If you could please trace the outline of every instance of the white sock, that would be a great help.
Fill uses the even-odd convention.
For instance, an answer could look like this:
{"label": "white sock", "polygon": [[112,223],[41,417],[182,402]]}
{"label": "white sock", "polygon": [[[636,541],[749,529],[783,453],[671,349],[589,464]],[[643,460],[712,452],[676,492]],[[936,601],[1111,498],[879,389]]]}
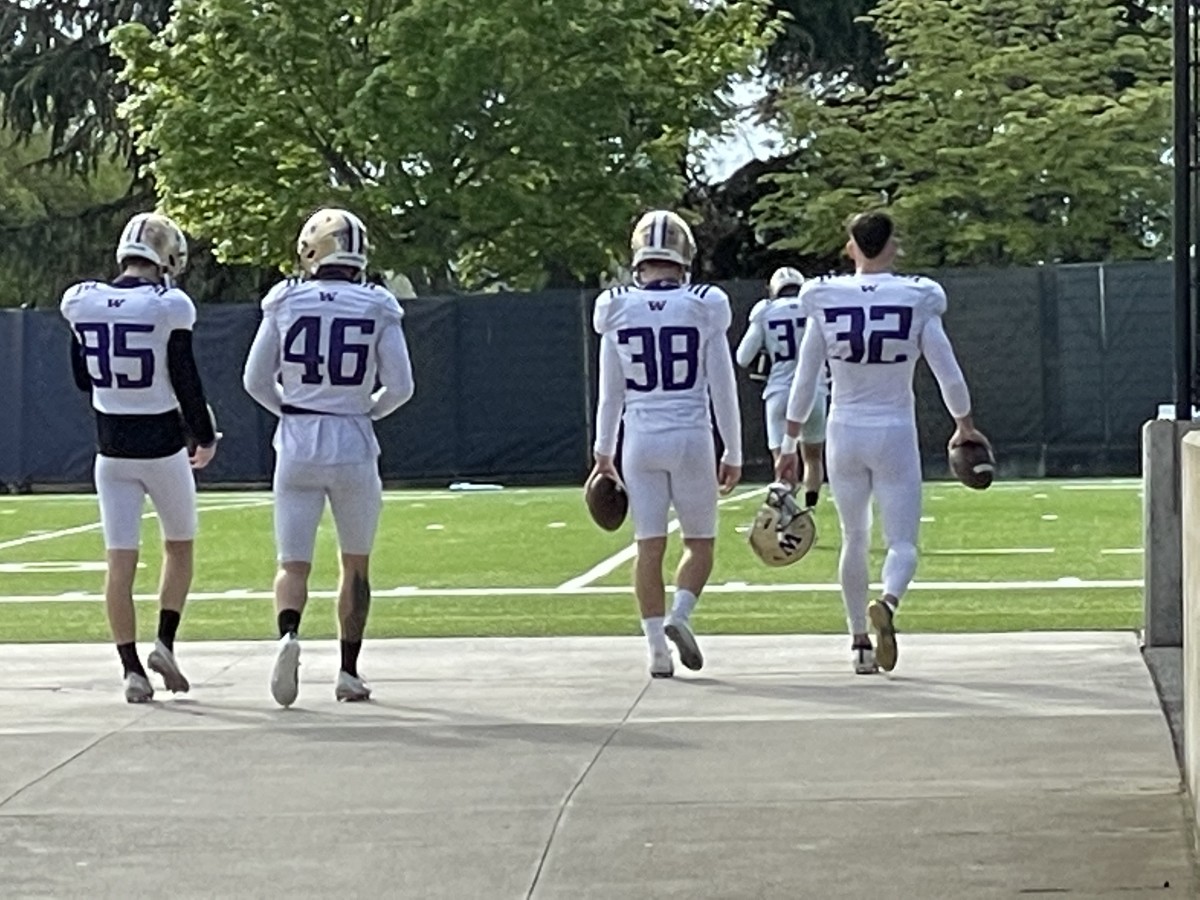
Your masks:
{"label": "white sock", "polygon": [[652,650],[662,650],[668,647],[664,629],[664,617],[661,616],[642,618],[642,629],[648,640]]}
{"label": "white sock", "polygon": [[675,592],[672,610],[671,614],[673,618],[685,620],[689,620],[692,613],[698,601],[697,596],[689,591],[680,589]]}

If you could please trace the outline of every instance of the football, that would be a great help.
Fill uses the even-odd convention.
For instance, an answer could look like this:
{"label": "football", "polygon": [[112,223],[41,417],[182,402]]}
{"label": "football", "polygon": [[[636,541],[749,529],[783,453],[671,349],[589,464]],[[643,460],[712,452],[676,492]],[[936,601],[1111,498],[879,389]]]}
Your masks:
{"label": "football", "polygon": [[995,462],[992,452],[986,445],[974,442],[968,442],[952,448],[949,452],[949,463],[951,471],[958,480],[968,487],[978,490],[986,489],[991,485],[994,476]]}
{"label": "football", "polygon": [[624,523],[628,510],[628,497],[619,483],[609,476],[596,473],[585,485],[584,491],[585,499],[589,512],[596,524],[608,531],[615,531]]}

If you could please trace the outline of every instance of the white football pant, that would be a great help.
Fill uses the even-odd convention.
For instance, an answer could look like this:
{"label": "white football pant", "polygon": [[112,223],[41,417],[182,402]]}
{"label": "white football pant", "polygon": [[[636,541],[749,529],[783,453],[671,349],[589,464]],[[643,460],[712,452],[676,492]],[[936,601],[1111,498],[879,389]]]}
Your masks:
{"label": "white football pant", "polygon": [[327,497],[332,511],[341,553],[368,556],[372,550],[382,506],[382,489],[377,460],[364,463],[320,464],[294,462],[281,456],[277,461],[273,483],[275,502],[275,526],[278,561],[283,562],[312,562],[316,537]]}
{"label": "white football pant", "polygon": [[688,538],[714,538],[716,534],[718,489],[714,439],[711,429],[706,425],[700,428],[663,432],[640,433],[626,430],[622,455],[622,476],[628,491],[631,518],[634,524],[635,538],[639,540],[667,535],[670,507],[674,505],[683,537]]}
{"label": "white football pant", "polygon": [[915,574],[922,498],[922,472],[915,421],[882,426],[857,426],[834,417],[829,422],[826,454],[829,483],[838,511],[842,533],[839,578],[851,634],[867,634],[867,617],[872,494],[877,500],[887,553],[882,572],[885,592],[899,599],[905,594]]}
{"label": "white football pant", "polygon": [[106,550],[139,550],[144,498],[148,495],[158,516],[162,538],[167,541],[189,541],[194,539],[197,527],[196,488],[186,449],[182,449],[170,456],[152,459],[119,458],[96,455],[94,475],[99,500],[101,520]]}

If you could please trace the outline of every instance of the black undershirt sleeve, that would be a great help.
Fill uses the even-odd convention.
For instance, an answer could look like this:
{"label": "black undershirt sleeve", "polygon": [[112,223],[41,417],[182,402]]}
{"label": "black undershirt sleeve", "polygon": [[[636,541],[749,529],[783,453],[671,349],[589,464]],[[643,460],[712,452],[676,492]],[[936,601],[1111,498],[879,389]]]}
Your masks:
{"label": "black undershirt sleeve", "polygon": [[168,342],[167,355],[169,377],[180,406],[187,433],[200,445],[207,445],[215,442],[215,435],[209,414],[203,388],[192,350],[192,330],[178,329],[171,332]]}
{"label": "black undershirt sleeve", "polygon": [[70,355],[73,378],[78,389],[86,393],[90,393],[92,389],[92,380],[88,371],[86,359],[82,345],[79,341],[78,337],[72,334]]}

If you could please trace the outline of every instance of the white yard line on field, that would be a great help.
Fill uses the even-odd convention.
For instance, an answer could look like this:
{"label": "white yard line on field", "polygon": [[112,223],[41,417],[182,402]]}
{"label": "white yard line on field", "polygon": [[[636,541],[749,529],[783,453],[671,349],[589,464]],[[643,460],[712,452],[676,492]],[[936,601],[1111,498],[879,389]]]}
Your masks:
{"label": "white yard line on field", "polygon": [[[628,586],[581,586],[568,589],[560,587],[481,587],[435,588],[403,587],[371,591],[374,599],[504,597],[534,597],[566,594],[576,596],[610,596],[628,594]],[[978,581],[968,582],[914,582],[909,589],[915,591],[947,591],[978,592],[1044,590],[1125,589],[1142,588],[1142,579],[1112,580],[1088,580],[1063,578],[1056,580],[999,582]],[[708,584],[704,594],[750,594],[814,592],[819,593],[837,593],[841,588],[835,583],[743,584]],[[77,592],[57,595],[28,595],[0,596],[0,603],[102,601],[103,594]],[[189,600],[269,600],[275,596],[271,591],[238,589],[221,592],[197,592],[189,595]],[[310,591],[309,597],[336,598],[337,591]],[[135,600],[156,600],[158,594],[138,594]],[[882,584],[872,584],[871,589],[882,590]]]}
{"label": "white yard line on field", "polygon": [[[48,541],[76,534],[99,530],[102,526],[100,522],[94,522],[89,524],[46,532],[28,534],[23,537],[0,542],[0,550],[8,549],[33,543]],[[219,505],[205,504],[197,505],[200,512],[241,509],[270,505],[272,501],[268,499],[260,499],[252,501]],[[156,518],[156,513],[152,511],[143,514],[142,519]]]}
{"label": "white yard line on field", "polygon": [[1009,555],[1044,554],[1052,554],[1056,552],[1054,548],[993,548],[979,549],[959,548],[961,549],[922,550],[921,555],[946,556]]}
{"label": "white yard line on field", "polygon": [[[569,593],[587,586],[614,571],[624,564],[634,559],[637,553],[637,544],[635,540],[623,549],[603,560],[585,572],[566,581],[557,588],[558,592]],[[751,491],[736,492],[717,501],[719,506],[745,499]],[[678,519],[673,518],[668,524],[668,534],[678,531],[680,526]]]}

